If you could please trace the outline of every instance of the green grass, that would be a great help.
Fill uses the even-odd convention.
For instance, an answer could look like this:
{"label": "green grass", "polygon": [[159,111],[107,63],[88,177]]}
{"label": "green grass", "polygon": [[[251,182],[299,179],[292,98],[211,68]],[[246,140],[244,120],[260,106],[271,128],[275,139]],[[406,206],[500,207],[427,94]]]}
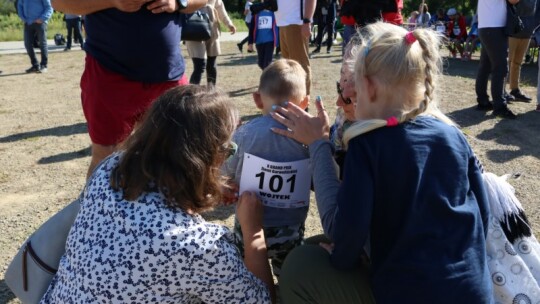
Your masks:
{"label": "green grass", "polygon": [[[0,42],[7,41],[23,41],[23,31],[24,27],[23,23],[16,13],[11,13],[10,14],[0,15]],[[57,32],[66,35],[66,31],[65,24],[63,20],[63,14],[55,11],[48,23],[47,36],[48,39],[52,39]],[[231,13],[229,15],[238,31],[242,31],[244,32],[248,30],[245,24],[243,17],[238,13]],[[221,30],[228,33],[228,29],[221,23]]]}
{"label": "green grass", "polygon": [[[22,20],[16,14],[12,13],[5,15],[0,15],[0,41],[23,41],[23,34],[24,26]],[[54,35],[59,32],[65,34],[66,31],[65,26],[63,19],[63,14],[56,12],[54,12],[51,18],[48,23],[47,36],[48,39],[53,39]]]}

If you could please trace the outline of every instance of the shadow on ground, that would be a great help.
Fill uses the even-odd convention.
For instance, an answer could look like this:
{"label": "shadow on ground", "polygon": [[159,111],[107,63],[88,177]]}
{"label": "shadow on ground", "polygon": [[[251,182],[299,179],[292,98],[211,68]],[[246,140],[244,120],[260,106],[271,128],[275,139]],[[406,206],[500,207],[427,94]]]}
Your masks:
{"label": "shadow on ground", "polygon": [[466,135],[468,132],[468,128],[478,124],[487,119],[495,119],[497,120],[493,128],[484,130],[476,136],[479,140],[486,141],[493,141],[508,147],[507,149],[491,150],[487,151],[487,157],[492,161],[496,163],[504,163],[523,156],[532,156],[540,159],[540,146],[537,144],[540,140],[540,132],[531,137],[529,132],[521,132],[521,130],[528,129],[539,129],[540,125],[540,115],[532,111],[527,112],[519,115],[517,119],[513,120],[495,118],[490,112],[478,111],[475,106],[461,109],[446,114],[457,123]]}
{"label": "shadow on ground", "polygon": [[77,123],[77,124],[62,126],[55,127],[38,130],[14,134],[3,137],[0,138],[0,143],[8,143],[22,140],[26,140],[32,138],[47,136],[67,136],[77,134],[82,134],[87,133],[87,127],[86,123]]}
{"label": "shadow on ground", "polygon": [[51,156],[40,158],[42,159],[38,160],[38,164],[48,164],[61,162],[68,161],[79,158],[87,157],[91,156],[91,147],[89,147],[76,151],[66,152]]}
{"label": "shadow on ground", "polygon": [[4,279],[0,280],[0,303],[6,303],[13,299],[17,298],[16,297],[11,291],[7,285]]}
{"label": "shadow on ground", "polygon": [[[451,76],[458,76],[472,79],[475,80],[479,63],[478,57],[473,60],[467,61],[462,61],[459,59],[444,59],[443,66],[443,74]],[[525,85],[535,86],[537,82],[538,65],[535,63],[533,64],[526,64],[522,65],[520,83],[527,84]]]}

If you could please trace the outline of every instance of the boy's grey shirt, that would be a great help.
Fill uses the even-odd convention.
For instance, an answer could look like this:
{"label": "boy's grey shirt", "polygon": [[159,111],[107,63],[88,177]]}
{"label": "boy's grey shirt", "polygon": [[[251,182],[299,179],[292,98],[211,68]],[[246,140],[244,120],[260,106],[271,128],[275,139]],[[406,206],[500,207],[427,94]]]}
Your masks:
{"label": "boy's grey shirt", "polygon": [[[309,158],[309,151],[296,141],[292,139],[273,133],[270,128],[277,128],[286,129],[283,125],[276,121],[268,115],[264,115],[254,119],[238,128],[233,136],[233,140],[238,146],[238,150],[236,154],[225,162],[222,168],[223,174],[232,178],[239,186],[243,164],[244,154],[248,153],[267,160],[275,162],[289,162],[301,160]],[[275,227],[292,225],[303,223],[307,217],[308,207],[284,209],[264,206],[264,218],[263,223],[264,227]]]}

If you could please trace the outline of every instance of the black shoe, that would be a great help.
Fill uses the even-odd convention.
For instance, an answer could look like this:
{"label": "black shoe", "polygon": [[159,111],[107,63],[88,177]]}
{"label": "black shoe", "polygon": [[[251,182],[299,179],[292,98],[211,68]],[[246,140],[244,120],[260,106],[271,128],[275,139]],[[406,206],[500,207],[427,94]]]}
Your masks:
{"label": "black shoe", "polygon": [[70,48],[66,47],[65,49],[64,47],[64,51],[70,51]]}
{"label": "black shoe", "polygon": [[319,47],[317,48],[313,51],[312,50],[312,54],[316,54],[320,53],[320,48]]}
{"label": "black shoe", "polygon": [[510,96],[511,94],[515,99],[515,101],[527,102],[528,103],[532,101],[532,98],[524,94],[519,89],[515,89],[510,92]]}
{"label": "black shoe", "polygon": [[491,102],[487,101],[488,102],[479,102],[476,108],[477,110],[484,111],[488,111],[493,110],[493,104]]}
{"label": "black shoe", "polygon": [[26,70],[25,72],[28,73],[38,73],[40,70],[38,66],[32,66],[32,67]]}
{"label": "black shoe", "polygon": [[515,97],[507,92],[505,90],[504,97],[506,101],[512,103],[510,102],[515,101]]}
{"label": "black shoe", "polygon": [[238,43],[237,46],[240,52],[243,53],[243,45],[240,43]]}
{"label": "black shoe", "polygon": [[517,118],[517,115],[512,112],[511,110],[506,107],[503,107],[503,108],[496,110],[493,111],[493,115],[500,118],[515,119]]}
{"label": "black shoe", "polygon": [[328,48],[327,50],[327,54],[330,54],[332,50],[330,49],[332,48]]}

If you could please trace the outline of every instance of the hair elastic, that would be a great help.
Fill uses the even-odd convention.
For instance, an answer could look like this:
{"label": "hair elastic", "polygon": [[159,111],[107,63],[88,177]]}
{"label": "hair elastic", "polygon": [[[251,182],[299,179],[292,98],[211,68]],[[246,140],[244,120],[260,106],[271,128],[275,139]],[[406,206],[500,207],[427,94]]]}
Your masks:
{"label": "hair elastic", "polygon": [[409,32],[405,35],[405,39],[406,43],[410,45],[417,41],[416,37],[414,36],[413,32]]}
{"label": "hair elastic", "polygon": [[390,127],[397,126],[399,123],[398,119],[395,117],[393,116],[386,119],[386,126]]}
{"label": "hair elastic", "polygon": [[368,54],[371,46],[371,40],[370,38],[367,42],[367,43],[364,49],[364,58],[367,57]]}

